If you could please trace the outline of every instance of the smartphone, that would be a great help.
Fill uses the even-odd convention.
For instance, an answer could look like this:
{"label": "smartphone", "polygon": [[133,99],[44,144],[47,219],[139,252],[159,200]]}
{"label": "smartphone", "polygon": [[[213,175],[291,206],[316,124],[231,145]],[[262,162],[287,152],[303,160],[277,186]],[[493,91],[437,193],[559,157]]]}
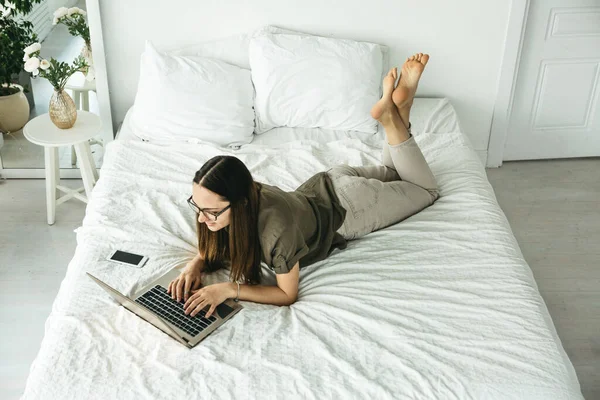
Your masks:
{"label": "smartphone", "polygon": [[119,250],[112,251],[107,260],[119,263],[126,265],[135,267],[140,268],[144,266],[148,259],[148,257],[132,253]]}

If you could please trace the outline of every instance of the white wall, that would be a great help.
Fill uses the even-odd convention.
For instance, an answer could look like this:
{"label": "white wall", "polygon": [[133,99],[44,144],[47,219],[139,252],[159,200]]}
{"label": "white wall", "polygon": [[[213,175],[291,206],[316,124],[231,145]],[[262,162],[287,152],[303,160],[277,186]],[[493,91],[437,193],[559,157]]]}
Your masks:
{"label": "white wall", "polygon": [[390,46],[391,63],[399,65],[412,53],[420,51],[430,53],[431,59],[417,94],[421,97],[448,97],[457,109],[464,130],[470,138],[476,150],[484,153],[487,149],[508,20],[510,0],[425,0],[417,2],[413,0],[375,0],[368,2],[361,0],[332,1],[316,0],[202,0],[181,0],[168,2],[155,0],[104,0],[100,3],[114,126],[118,126],[134,100],[138,77],[139,59],[146,39],[152,40],[159,49],[170,49],[249,31],[267,24],[323,35],[377,42]]}

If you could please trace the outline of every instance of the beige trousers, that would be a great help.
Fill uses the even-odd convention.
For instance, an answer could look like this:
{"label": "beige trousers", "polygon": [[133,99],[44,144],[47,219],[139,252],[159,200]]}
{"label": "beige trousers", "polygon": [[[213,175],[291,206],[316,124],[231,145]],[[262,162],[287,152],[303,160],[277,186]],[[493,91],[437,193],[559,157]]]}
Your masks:
{"label": "beige trousers", "polygon": [[397,145],[389,145],[385,140],[382,155],[382,166],[352,167],[345,165],[336,166],[327,171],[331,178],[336,193],[342,206],[348,211],[339,232],[347,240],[355,239],[377,230],[397,223],[417,213],[435,202],[439,196],[436,181],[420,149],[411,134],[409,139]]}

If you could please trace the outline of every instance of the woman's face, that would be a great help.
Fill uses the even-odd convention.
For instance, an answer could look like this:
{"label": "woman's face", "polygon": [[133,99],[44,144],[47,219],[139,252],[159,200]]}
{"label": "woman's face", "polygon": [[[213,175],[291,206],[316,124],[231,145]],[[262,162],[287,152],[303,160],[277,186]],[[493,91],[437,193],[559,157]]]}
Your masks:
{"label": "woman's face", "polygon": [[199,185],[194,183],[193,186],[192,200],[198,207],[206,212],[206,216],[203,212],[199,213],[198,221],[207,225],[208,229],[214,232],[226,227],[230,224],[231,209],[228,209],[217,217],[216,222],[215,219],[210,213],[216,214],[220,212],[225,208],[230,205],[229,201],[223,200],[221,196]]}

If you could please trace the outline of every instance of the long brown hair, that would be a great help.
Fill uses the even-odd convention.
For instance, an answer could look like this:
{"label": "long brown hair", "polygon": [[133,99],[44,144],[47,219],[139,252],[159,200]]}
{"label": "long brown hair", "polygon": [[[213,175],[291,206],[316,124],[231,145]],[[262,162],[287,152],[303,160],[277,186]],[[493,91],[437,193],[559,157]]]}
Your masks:
{"label": "long brown hair", "polygon": [[198,247],[200,254],[204,259],[206,272],[211,272],[223,268],[228,261],[231,265],[230,278],[234,281],[242,280],[250,284],[256,284],[260,282],[261,263],[260,244],[258,233],[258,217],[260,184],[254,181],[250,172],[241,160],[231,156],[216,156],[207,161],[195,174],[193,182],[221,196],[223,201],[229,201],[231,205],[230,212],[230,224],[228,230],[224,228],[216,232],[210,231],[205,224],[198,222],[198,214],[196,220],[198,239]]}

